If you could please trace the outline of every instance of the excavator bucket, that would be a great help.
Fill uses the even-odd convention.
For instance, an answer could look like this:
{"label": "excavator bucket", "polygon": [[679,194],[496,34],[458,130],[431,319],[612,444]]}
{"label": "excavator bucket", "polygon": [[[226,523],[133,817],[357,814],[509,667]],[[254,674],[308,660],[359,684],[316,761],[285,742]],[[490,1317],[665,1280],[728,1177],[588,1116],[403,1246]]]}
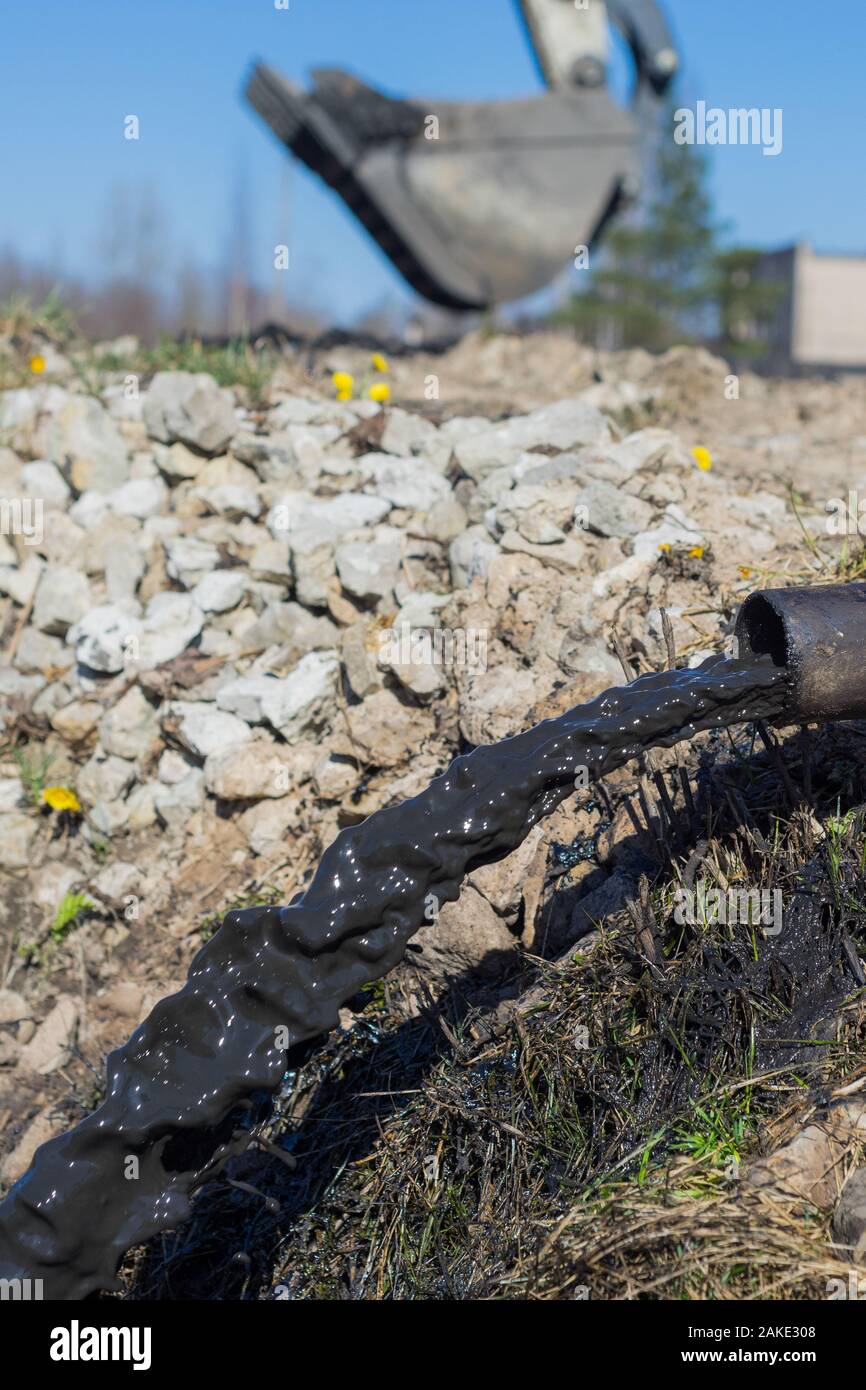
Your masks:
{"label": "excavator bucket", "polygon": [[638,117],[612,100],[606,86],[607,16],[622,27],[635,58],[635,96],[660,96],[677,66],[675,52],[659,12],[650,0],[591,0],[583,8],[570,0],[519,0],[529,38],[550,91],[532,98],[485,102],[464,102],[400,99],[386,95],[348,73],[331,69],[316,70],[310,91],[302,89],[262,63],[255,66],[245,91],[248,100],[286,147],[338,193],[412,287],[428,300],[453,310],[479,310],[532,293],[556,278],[580,245],[592,246],[617,206],[637,188]]}

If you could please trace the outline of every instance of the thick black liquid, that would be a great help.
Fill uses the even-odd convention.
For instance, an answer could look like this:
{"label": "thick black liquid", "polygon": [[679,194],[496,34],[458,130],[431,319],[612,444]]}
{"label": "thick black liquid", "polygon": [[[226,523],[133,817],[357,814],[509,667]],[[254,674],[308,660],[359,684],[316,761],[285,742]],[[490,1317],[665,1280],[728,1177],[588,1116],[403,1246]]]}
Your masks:
{"label": "thick black liquid", "polygon": [[252,1094],[277,1089],[287,1069],[287,1048],[336,1026],[340,1006],[364,985],[391,970],[424,920],[428,894],[442,903],[456,898],[466,872],[515,850],[534,825],[570,794],[584,767],[593,780],[652,746],[668,746],[703,729],[781,715],[787,702],[786,673],[763,658],[747,663],[716,656],[694,670],[650,674],[503,742],[478,748],[455,762],[416,797],[342,832],[324,855],[308,888],[287,907],[233,912],[193,960],[185,988],[159,1003],[122,1048],[108,1056],[106,1100],[73,1130],[45,1144],[0,1208],[0,1277],[42,1278],[45,1299],[78,1299],[113,1284],[118,1264],[130,1247],[184,1221],[190,1213],[190,1193],[249,1141],[249,1131],[236,1129]]}

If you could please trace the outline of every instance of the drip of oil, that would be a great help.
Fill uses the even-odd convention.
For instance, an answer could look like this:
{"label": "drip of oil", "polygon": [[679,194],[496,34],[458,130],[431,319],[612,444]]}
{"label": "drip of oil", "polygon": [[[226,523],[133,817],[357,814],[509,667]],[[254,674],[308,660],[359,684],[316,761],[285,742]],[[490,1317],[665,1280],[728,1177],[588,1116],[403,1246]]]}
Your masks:
{"label": "drip of oil", "polygon": [[197,953],[182,991],[161,1001],[123,1047],[108,1056],[106,1099],[82,1124],[40,1147],[30,1168],[0,1206],[0,1278],[41,1278],[46,1299],[80,1299],[97,1290],[116,1286],[116,1269],[127,1249],[186,1220],[194,1191],[249,1142],[251,1098],[278,1089],[293,1047],[336,1026],[340,1005],[399,961],[411,936],[423,923],[430,894],[441,904],[456,899],[467,871],[508,855],[570,792],[654,746],[669,746],[702,730],[782,714],[788,697],[785,671],[764,658],[744,661],[718,656],[693,669],[648,675],[509,739],[458,758],[418,796],[343,831],[326,851],[309,886],[286,907],[263,907],[229,913],[215,936]]}

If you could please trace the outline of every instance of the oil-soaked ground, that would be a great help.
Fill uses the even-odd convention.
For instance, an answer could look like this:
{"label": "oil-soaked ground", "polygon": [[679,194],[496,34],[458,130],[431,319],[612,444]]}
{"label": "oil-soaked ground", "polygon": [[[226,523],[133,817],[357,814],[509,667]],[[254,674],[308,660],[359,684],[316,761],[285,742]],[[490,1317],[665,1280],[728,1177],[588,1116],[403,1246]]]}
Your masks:
{"label": "oil-soaked ground", "polygon": [[[863,729],[845,724],[768,749],[745,734],[729,751],[721,741],[689,756],[693,806],[680,800],[663,836],[635,836],[648,871],[636,904],[608,921],[600,942],[555,964],[532,963],[495,993],[472,978],[457,979],[414,1018],[406,1018],[406,998],[421,989],[410,962],[355,1002],[361,1011],[351,1032],[334,1035],[290,1076],[260,1141],[199,1194],[191,1221],[126,1262],[127,1297],[152,1299],[502,1297],[516,1286],[524,1296],[542,1274],[524,1272],[549,1226],[575,1203],[605,1203],[613,1182],[632,1192],[684,1153],[701,1158],[713,1193],[732,1168],[760,1153],[765,1125],[794,1092],[812,1096],[864,1054],[858,1009],[864,979],[855,944],[863,942],[864,840]],[[703,880],[712,887],[748,884],[784,906],[780,931],[739,922],[679,923],[676,890]],[[522,994],[527,1006],[509,1015],[510,1002]]]}

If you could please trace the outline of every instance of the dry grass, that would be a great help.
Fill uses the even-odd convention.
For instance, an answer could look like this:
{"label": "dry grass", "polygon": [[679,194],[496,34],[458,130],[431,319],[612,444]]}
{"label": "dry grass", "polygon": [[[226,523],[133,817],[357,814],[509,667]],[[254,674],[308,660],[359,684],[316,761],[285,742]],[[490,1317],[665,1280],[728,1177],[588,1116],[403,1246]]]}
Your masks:
{"label": "dry grass", "polygon": [[675,1189],[636,1192],[626,1183],[611,1193],[607,1202],[592,1212],[578,1207],[544,1241],[537,1256],[513,1272],[503,1283],[512,1295],[554,1299],[590,1296],[594,1299],[761,1300],[826,1299],[829,1280],[839,1280],[847,1286],[852,1267],[834,1247],[826,1213],[794,1211],[753,1191],[700,1199],[682,1195],[673,1184],[688,1181],[688,1173],[675,1170],[665,1175],[665,1184]]}

